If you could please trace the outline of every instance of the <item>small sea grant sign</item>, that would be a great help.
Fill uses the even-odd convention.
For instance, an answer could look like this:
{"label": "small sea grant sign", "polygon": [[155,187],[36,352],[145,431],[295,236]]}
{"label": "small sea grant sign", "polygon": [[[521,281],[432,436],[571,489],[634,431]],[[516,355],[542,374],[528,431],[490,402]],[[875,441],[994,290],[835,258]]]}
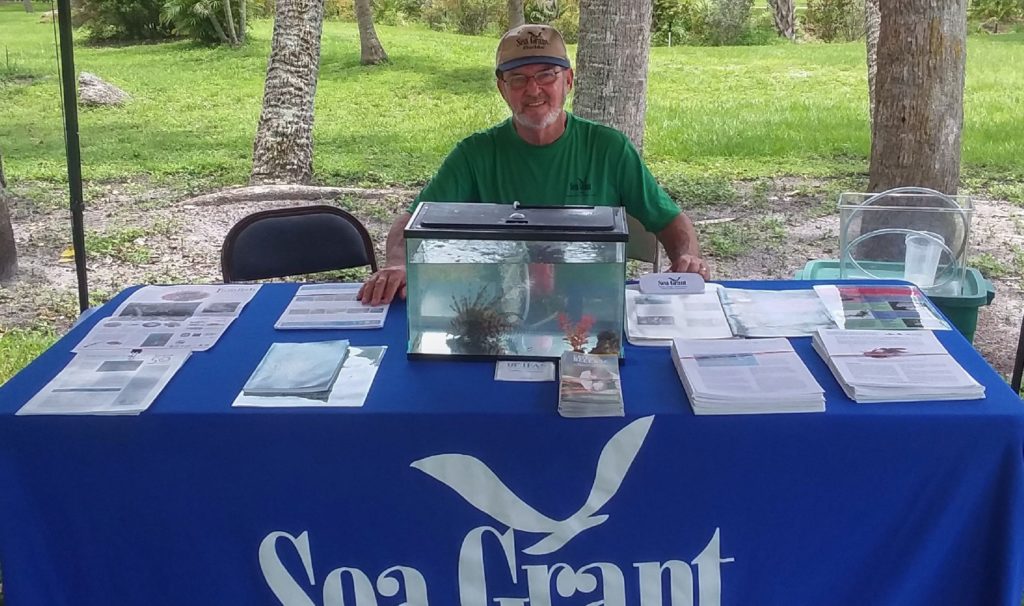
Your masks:
{"label": "small sea grant sign", "polygon": [[653,273],[641,276],[639,280],[640,291],[645,294],[699,294],[705,291],[705,282],[699,274],[693,273]]}
{"label": "small sea grant sign", "polygon": [[[714,528],[705,546],[696,554],[665,553],[665,558],[633,560],[628,554],[596,553],[594,561],[564,562],[557,552],[584,532],[618,520],[600,512],[618,492],[651,427],[654,417],[637,419],[616,433],[605,445],[597,461],[593,483],[584,503],[571,515],[561,520],[546,516],[518,496],[483,461],[466,454],[445,453],[413,461],[410,466],[447,485],[470,505],[499,523],[469,528],[461,538],[458,559],[450,568],[456,575],[460,606],[553,606],[585,603],[606,606],[721,606],[723,564],[735,562],[733,557],[722,557],[722,530]],[[397,562],[381,570],[367,570],[356,561],[332,569],[325,574],[316,572],[310,532],[273,531],[265,536],[258,547],[258,560],[267,585],[283,606],[428,606],[432,597],[435,604],[447,605],[446,596],[431,595],[431,580],[415,567]],[[335,562],[347,558],[341,545]],[[425,554],[408,554],[405,558],[421,557]],[[439,582],[451,586],[450,578]]]}

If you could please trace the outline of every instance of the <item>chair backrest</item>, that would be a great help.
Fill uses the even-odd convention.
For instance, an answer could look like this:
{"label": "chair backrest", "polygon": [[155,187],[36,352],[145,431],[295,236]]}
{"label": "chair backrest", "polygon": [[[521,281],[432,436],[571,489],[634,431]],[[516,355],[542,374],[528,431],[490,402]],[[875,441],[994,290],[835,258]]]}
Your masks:
{"label": "chair backrest", "polygon": [[224,241],[221,253],[221,264],[224,282],[229,282],[275,278],[369,265],[372,271],[377,271],[377,263],[371,239],[365,227],[350,213],[332,206],[317,205],[266,210],[246,216],[231,228]]}
{"label": "chair backrest", "polygon": [[627,223],[629,234],[629,240],[626,247],[626,258],[648,262],[654,264],[654,272],[660,272],[661,251],[659,242],[654,234],[646,230],[638,220],[627,214]]}

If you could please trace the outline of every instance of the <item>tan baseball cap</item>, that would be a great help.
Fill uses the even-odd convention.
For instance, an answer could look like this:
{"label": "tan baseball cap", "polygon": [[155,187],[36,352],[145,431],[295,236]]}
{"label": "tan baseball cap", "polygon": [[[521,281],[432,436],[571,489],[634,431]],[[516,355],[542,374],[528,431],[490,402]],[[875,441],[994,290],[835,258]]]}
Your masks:
{"label": "tan baseball cap", "polygon": [[543,63],[569,68],[570,64],[565,44],[561,35],[556,29],[548,25],[526,24],[509,30],[502,38],[498,46],[496,56],[496,70],[504,71],[529,64]]}

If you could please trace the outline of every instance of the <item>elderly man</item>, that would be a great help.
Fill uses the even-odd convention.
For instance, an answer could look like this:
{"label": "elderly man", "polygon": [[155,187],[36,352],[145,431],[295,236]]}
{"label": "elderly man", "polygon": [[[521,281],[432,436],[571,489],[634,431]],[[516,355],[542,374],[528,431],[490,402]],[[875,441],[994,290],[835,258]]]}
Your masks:
{"label": "elderly man", "polygon": [[397,218],[388,232],[385,266],[369,277],[358,295],[362,303],[375,305],[390,302],[397,295],[404,298],[406,285],[404,228],[419,201],[511,203],[515,201],[530,205],[621,205],[663,244],[670,260],[670,271],[699,273],[707,280],[710,276],[706,263],[701,258],[694,226],[657,183],[627,137],[615,129],[585,120],[565,111],[563,106],[573,84],[573,73],[561,34],[550,26],[530,24],[514,28],[501,37],[496,56],[496,86],[512,113],[511,118],[485,131],[475,133],[458,144],[408,210]]}

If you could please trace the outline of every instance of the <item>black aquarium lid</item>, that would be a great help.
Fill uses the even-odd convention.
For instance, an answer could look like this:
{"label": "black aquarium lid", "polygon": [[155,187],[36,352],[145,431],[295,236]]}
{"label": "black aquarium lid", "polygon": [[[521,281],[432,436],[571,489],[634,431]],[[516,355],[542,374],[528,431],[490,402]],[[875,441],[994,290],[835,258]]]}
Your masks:
{"label": "black aquarium lid", "polygon": [[416,210],[405,230],[406,238],[531,240],[584,241],[625,241],[629,238],[623,207],[597,206],[528,206],[516,204],[422,202]]}

